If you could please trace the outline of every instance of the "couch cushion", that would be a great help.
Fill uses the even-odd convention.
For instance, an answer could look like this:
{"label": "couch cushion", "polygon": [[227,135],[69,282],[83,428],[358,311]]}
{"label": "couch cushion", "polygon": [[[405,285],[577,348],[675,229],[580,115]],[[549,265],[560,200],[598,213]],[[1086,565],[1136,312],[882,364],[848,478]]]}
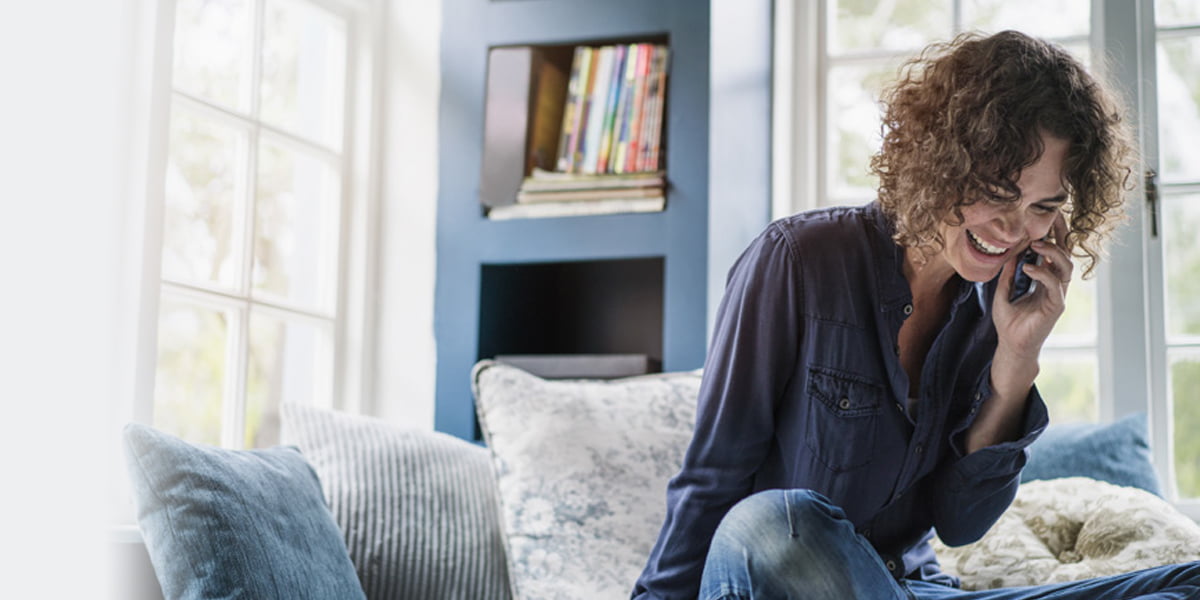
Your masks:
{"label": "couch cushion", "polygon": [[509,595],[495,486],[485,449],[445,434],[393,426],[381,420],[292,404],[282,405],[283,439],[298,445],[317,472],[369,600],[454,599],[506,600]]}
{"label": "couch cushion", "polygon": [[935,540],[934,547],[944,570],[961,578],[964,589],[972,590],[1062,582],[1123,573],[1157,566],[1200,560],[1200,527],[1165,501],[1141,489],[1120,486],[1081,477],[1029,482],[1021,486],[1012,505],[982,539],[973,544],[952,549]]}
{"label": "couch cushion", "polygon": [[1147,436],[1147,421],[1145,413],[1138,413],[1107,424],[1074,424],[1056,425],[1049,428],[1029,448],[1029,458],[1021,476],[1022,482],[1076,476],[1086,477],[1122,486],[1136,487],[1161,496],[1159,483],[1151,459]]}
{"label": "couch cushion", "polygon": [[363,594],[341,536],[324,501],[316,474],[295,448],[236,451],[191,444],[143,425],[129,424],[124,431],[126,454],[145,544],[166,598],[186,600],[220,598],[288,599],[363,598]]}
{"label": "couch cushion", "polygon": [[499,487],[514,596],[522,600],[607,599],[628,597],[654,543],[665,516],[666,482],[678,471],[693,428],[700,377],[698,372],[654,375],[612,380],[545,380],[510,366],[484,360],[474,368],[473,383],[482,430],[491,452]]}

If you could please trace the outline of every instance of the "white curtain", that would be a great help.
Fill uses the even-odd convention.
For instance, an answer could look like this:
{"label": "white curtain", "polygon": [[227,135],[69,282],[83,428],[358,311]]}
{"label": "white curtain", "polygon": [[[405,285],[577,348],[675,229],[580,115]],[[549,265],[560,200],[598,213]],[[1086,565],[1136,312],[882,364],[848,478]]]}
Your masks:
{"label": "white curtain", "polygon": [[116,432],[121,410],[127,410],[134,388],[134,350],[140,291],[144,184],[134,181],[145,144],[151,47],[157,5],[154,0],[49,0],[42,2],[8,2],[0,10],[0,216],[0,546],[0,576],[7,598],[95,598],[110,594],[104,547],[108,535],[110,484],[120,463]]}

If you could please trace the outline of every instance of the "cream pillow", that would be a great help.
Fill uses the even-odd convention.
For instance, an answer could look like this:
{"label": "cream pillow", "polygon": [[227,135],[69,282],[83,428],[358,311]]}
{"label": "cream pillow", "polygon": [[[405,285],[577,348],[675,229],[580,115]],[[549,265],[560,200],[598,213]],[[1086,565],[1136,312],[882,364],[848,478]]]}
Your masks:
{"label": "cream pillow", "polygon": [[518,600],[575,600],[628,598],[665,518],[665,491],[668,480],[678,471],[693,428],[700,377],[699,372],[653,375],[613,380],[545,380],[507,365],[484,360],[473,369],[473,386],[482,430],[490,451],[498,485],[513,594]]}
{"label": "cream pillow", "polygon": [[1158,566],[1200,560],[1200,527],[1164,500],[1142,489],[1119,486],[1082,477],[1034,481],[1022,484],[1012,505],[980,541],[952,549],[935,539],[934,548],[944,570],[961,578],[964,589],[973,590],[1064,582],[1123,573]]}

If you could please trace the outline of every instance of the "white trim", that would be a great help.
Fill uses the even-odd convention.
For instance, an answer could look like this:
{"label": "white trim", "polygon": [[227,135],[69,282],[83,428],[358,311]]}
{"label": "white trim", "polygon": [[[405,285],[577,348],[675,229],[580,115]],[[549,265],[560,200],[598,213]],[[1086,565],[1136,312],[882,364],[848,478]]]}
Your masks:
{"label": "white trim", "polygon": [[172,93],[174,99],[181,105],[191,110],[226,124],[230,127],[248,131],[252,135],[260,135],[271,138],[273,142],[316,157],[328,163],[338,172],[342,171],[343,153],[312,140],[307,139],[253,117],[214,103],[181,90],[175,89]]}
{"label": "white trim", "polygon": [[789,0],[773,0],[772,93],[771,142],[771,220],[790,214],[794,204],[793,182],[796,170],[800,163],[796,159],[794,113],[800,112],[792,107],[797,103],[796,82],[804,78],[798,76],[796,63],[797,17],[796,3]]}
{"label": "white trim", "polygon": [[377,2],[357,9],[347,17],[347,97],[345,104],[349,117],[343,129],[346,166],[343,172],[344,194],[351,202],[343,214],[340,282],[338,305],[339,324],[336,330],[333,394],[335,406],[349,412],[362,413],[369,404],[372,379],[370,375],[374,357],[374,289],[377,264],[377,220],[379,192],[378,167],[379,127],[373,126],[381,108],[381,95],[377,82],[382,81],[380,44],[383,23]]}
{"label": "white trim", "polygon": [[135,139],[140,139],[132,156],[135,173],[133,181],[145,182],[141,205],[145,215],[139,224],[142,228],[140,257],[141,261],[135,375],[136,382],[132,400],[132,410],[124,417],[136,422],[151,424],[156,376],[158,321],[162,251],[164,196],[171,103],[175,14],[175,2],[146,2],[147,20],[153,19],[152,48],[143,48],[134,56],[148,56],[150,61],[148,109],[144,135],[137,133]]}
{"label": "white trim", "polygon": [[333,315],[303,308],[284,302],[241,294],[197,284],[168,280],[162,280],[163,293],[186,299],[195,302],[203,302],[215,306],[259,306],[283,314],[294,315],[315,321],[321,321],[335,323],[337,318]]}

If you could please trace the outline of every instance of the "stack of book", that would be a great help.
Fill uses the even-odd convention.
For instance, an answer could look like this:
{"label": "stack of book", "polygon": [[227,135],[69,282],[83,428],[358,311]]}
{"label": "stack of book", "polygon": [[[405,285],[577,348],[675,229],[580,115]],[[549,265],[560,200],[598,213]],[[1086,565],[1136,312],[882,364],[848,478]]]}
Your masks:
{"label": "stack of book", "polygon": [[571,216],[639,212],[657,212],[665,209],[664,177],[662,172],[651,172],[614,175],[593,175],[562,173],[534,169],[533,173],[524,180],[516,199],[516,204],[494,207],[489,214],[492,219],[503,219],[554,216]]}

